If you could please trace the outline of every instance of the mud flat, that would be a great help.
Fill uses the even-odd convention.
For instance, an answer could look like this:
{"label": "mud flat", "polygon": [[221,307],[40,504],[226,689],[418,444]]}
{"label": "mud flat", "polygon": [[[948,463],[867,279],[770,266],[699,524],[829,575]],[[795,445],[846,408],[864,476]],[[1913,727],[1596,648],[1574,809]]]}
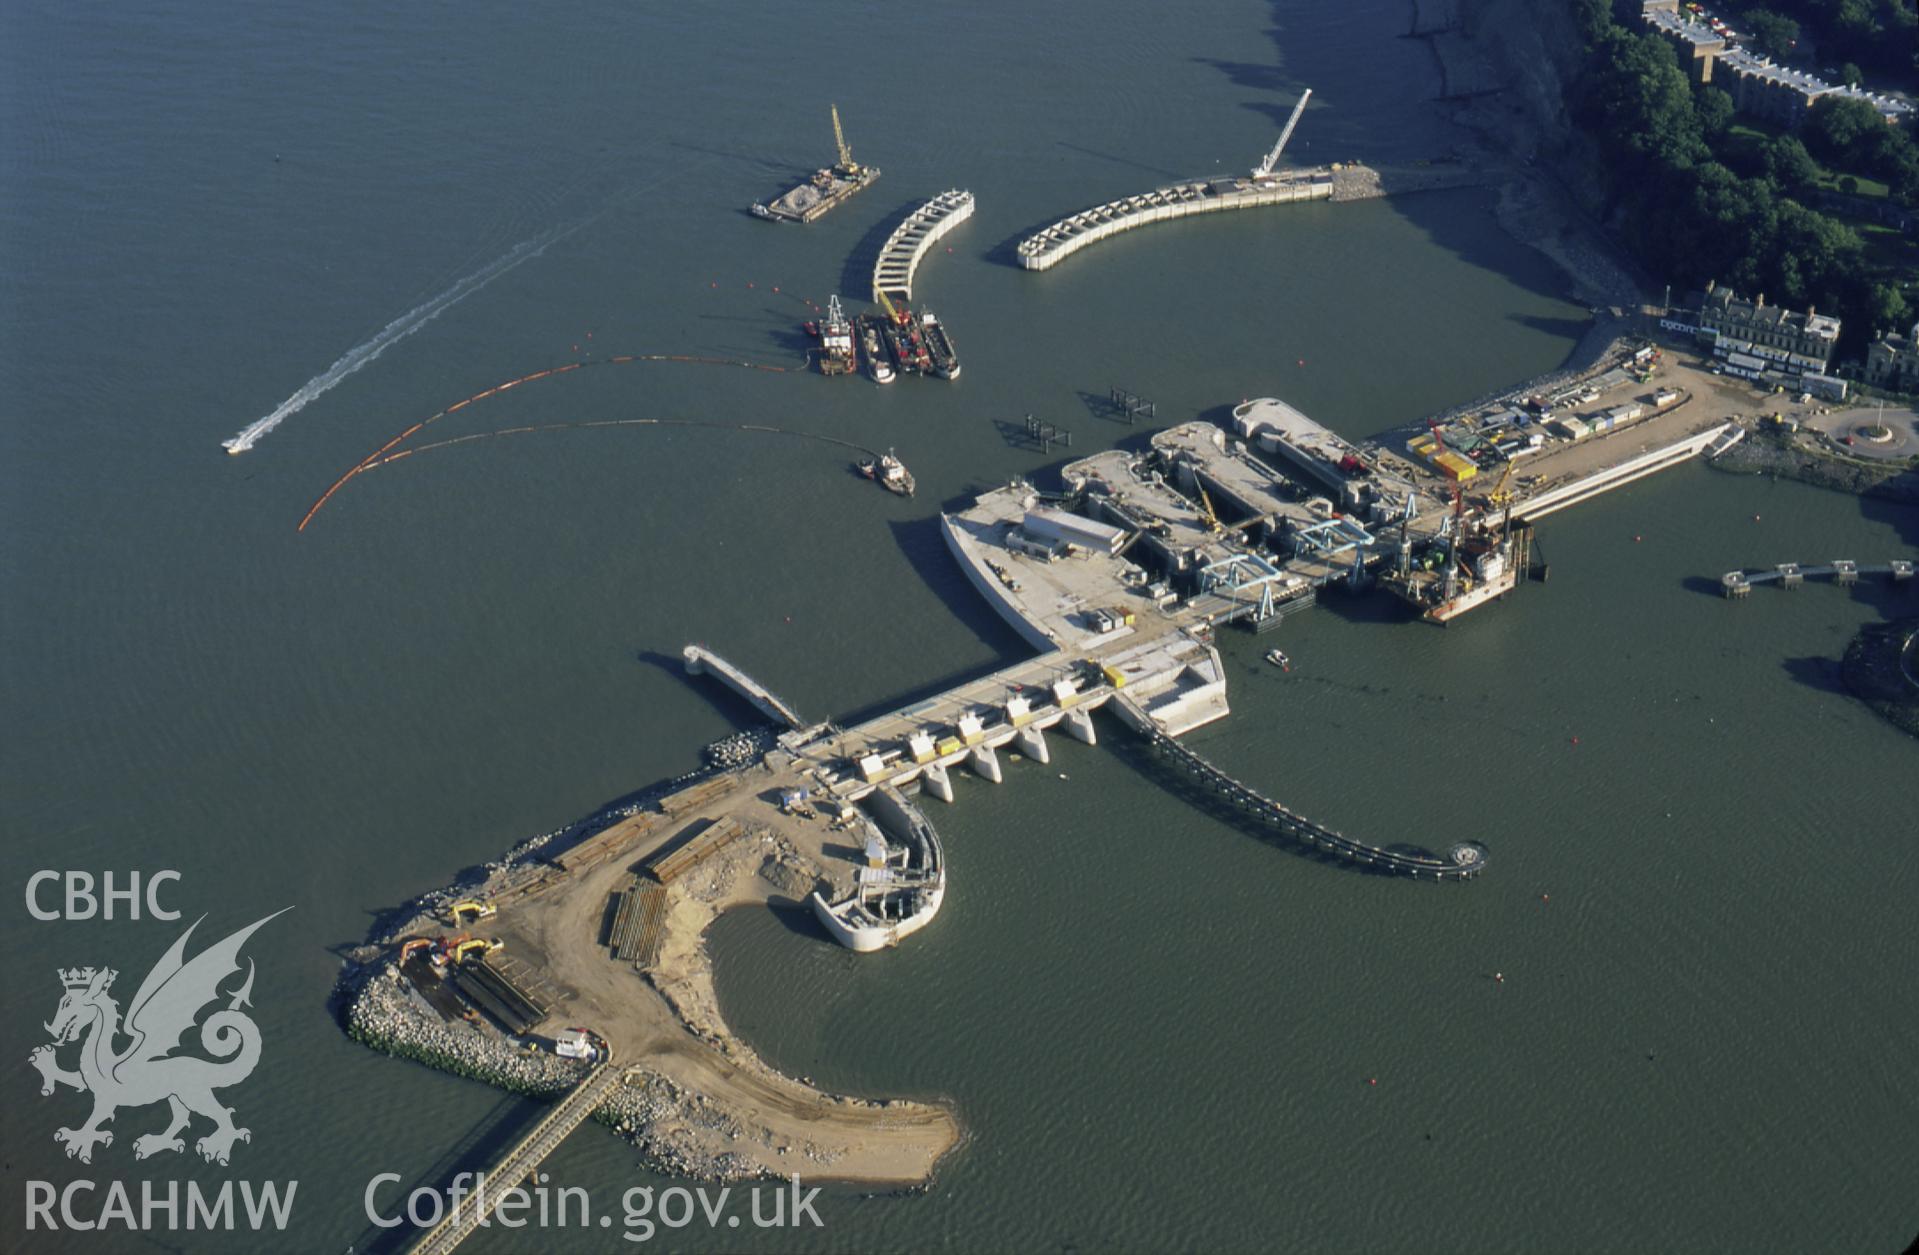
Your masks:
{"label": "mud flat", "polygon": [[1899,464],[1871,463],[1811,448],[1798,440],[1787,442],[1765,433],[1756,433],[1709,463],[1717,469],[1733,473],[1782,476],[1834,490],[1919,505],[1919,469]]}
{"label": "mud flat", "polygon": [[[835,1095],[778,1072],[732,1032],[721,1013],[705,934],[727,909],[799,908],[814,886],[850,887],[854,867],[826,855],[825,846],[848,840],[822,819],[781,814],[764,767],[709,776],[719,794],[674,817],[644,806],[633,807],[577,840],[582,824],[528,842],[466,882],[424,895],[380,925],[375,936],[351,955],[340,986],[341,1017],[350,1036],[372,1048],[526,1095],[558,1095],[585,1073],[584,1064],[552,1055],[548,1035],[578,1025],[602,1035],[626,1078],[594,1117],[633,1143],[651,1167],[686,1177],[720,1181],[789,1176],[894,1188],[921,1187],[962,1135],[950,1103]],[[548,1012],[523,1038],[490,1021],[448,1021],[428,1003],[396,963],[401,940],[465,931],[499,941],[502,963],[537,983]],[[665,885],[655,948],[645,963],[614,957],[606,935],[615,897],[644,880],[647,860],[718,822],[738,824],[741,835]],[[488,900],[498,914],[457,928],[440,914],[451,901]],[[560,866],[600,836],[622,843],[616,852],[587,866]]]}
{"label": "mud flat", "polygon": [[1910,618],[1865,626],[1851,643],[1843,660],[1842,673],[1848,688],[1871,708],[1908,734],[1919,738],[1919,618]]}

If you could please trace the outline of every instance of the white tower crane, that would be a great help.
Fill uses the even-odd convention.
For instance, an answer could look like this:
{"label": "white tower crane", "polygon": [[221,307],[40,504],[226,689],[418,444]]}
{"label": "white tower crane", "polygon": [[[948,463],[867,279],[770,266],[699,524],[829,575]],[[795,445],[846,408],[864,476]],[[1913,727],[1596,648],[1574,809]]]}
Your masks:
{"label": "white tower crane", "polygon": [[1259,166],[1253,170],[1253,178],[1258,181],[1270,181],[1282,152],[1294,130],[1312,93],[1309,87],[1302,94],[1274,147],[1265,157]]}

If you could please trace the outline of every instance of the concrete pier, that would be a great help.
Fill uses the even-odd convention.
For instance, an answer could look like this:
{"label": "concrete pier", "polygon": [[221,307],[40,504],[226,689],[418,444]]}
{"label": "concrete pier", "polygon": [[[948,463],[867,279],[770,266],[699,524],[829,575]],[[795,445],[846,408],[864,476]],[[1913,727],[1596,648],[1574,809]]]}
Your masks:
{"label": "concrete pier", "polygon": [[1097,736],[1091,717],[1084,711],[1075,710],[1067,713],[1062,723],[1067,733],[1075,739],[1089,746],[1097,743]]}
{"label": "concrete pier", "polygon": [[716,654],[699,645],[689,644],[682,651],[688,675],[711,674],[750,702],[770,718],[792,729],[801,729],[805,722],[792,707],[746,673]]}
{"label": "concrete pier", "polygon": [[1839,587],[1854,587],[1862,576],[1883,576],[1896,585],[1913,578],[1914,564],[1911,560],[1892,560],[1884,564],[1864,565],[1849,559],[1839,559],[1823,565],[1806,565],[1790,562],[1776,564],[1768,570],[1726,572],[1720,579],[1723,594],[1729,599],[1744,599],[1754,585],[1774,583],[1789,591],[1796,591],[1808,580],[1827,580]]}

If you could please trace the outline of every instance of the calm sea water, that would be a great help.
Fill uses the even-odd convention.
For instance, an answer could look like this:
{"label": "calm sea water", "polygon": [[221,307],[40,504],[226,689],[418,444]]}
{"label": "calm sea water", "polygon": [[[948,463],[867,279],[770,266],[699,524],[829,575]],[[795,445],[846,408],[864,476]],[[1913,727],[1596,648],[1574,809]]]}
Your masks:
{"label": "calm sea water", "polygon": [[[130,1157],[158,1110],[130,1111],[90,1169],[65,1159],[50,1135],[84,1110],[10,1064],[0,1225],[7,1248],[143,1250],[176,1237],[25,1233],[26,1180],[299,1180],[288,1250],[367,1248],[360,1192],[376,1171],[436,1181],[523,1129],[539,1108],[353,1046],[325,1008],[337,955],[382,910],[513,843],[682,769],[741,713],[664,662],[702,638],[822,717],[877,707],[1023,653],[952,569],[930,521],[935,506],[1056,462],[1019,439],[1028,412],[1073,431],[1075,455],[1143,436],[1088,404],[1117,382],[1152,396],[1169,422],[1271,392],[1357,436],[1558,364],[1586,322],[1549,267],[1499,233],[1479,192],[1251,215],[1137,232],[1035,277],[1006,264],[1012,240],[1074,206],[1258,159],[1302,85],[1316,89],[1296,157],[1417,160],[1463,142],[1430,101],[1437,79],[1400,3],[1276,3],[1190,12],[1148,4],[528,10],[518,6],[21,9],[5,19],[3,101],[4,639],[8,1018],[0,1057],[23,1060],[60,997],[57,966],[114,965],[133,983],[178,932],[162,920],[34,922],[20,891],[35,869],[180,871],[171,902],[211,933],[293,905],[252,942],[265,1061],[228,1099],[253,1134],[230,1169]],[[1856,627],[1895,608],[1877,589],[1721,601],[1693,582],[1736,565],[1919,548],[1914,512],[1689,466],[1550,521],[1552,580],[1443,632],[1340,598],[1286,629],[1295,672],[1275,675],[1249,637],[1226,638],[1235,716],[1196,735],[1202,752],[1321,821],[1379,839],[1484,840],[1495,865],[1479,883],[1438,888],[1365,877],[1272,847],[1197,813],[1142,772],[1127,748],[1070,745],[937,813],[955,878],[940,924],[897,953],[859,960],[764,912],[725,918],[711,938],[729,1016],[778,1066],[858,1091],[953,1099],[969,1139],[925,1197],[824,1196],[819,1232],[677,1231],[654,1244],[693,1249],[1889,1249],[1919,1228],[1919,996],[1913,984],[1914,746],[1840,691],[1834,662]],[[959,383],[835,381],[695,365],[606,366],[511,391],[442,420],[433,435],[636,416],[768,422],[902,452],[923,490],[902,503],[859,485],[833,445],[741,433],[633,428],[502,438],[431,451],[354,481],[299,535],[298,518],[339,472],[412,422],[501,380],[591,355],[675,352],[791,364],[807,300],[865,293],[872,250],[908,205],[952,185],[972,188],[979,210],[921,270],[919,291],[954,329],[967,365]],[[238,460],[217,445],[404,312],[546,232],[557,239],[318,398]],[[881,183],[811,228],[770,228],[738,212],[830,155],[829,103]],[[652,1178],[623,1143],[588,1129],[553,1158],[551,1174],[606,1199]],[[473,1250],[627,1250],[617,1230],[482,1235]],[[258,1249],[257,1237],[193,1235],[192,1249]]]}

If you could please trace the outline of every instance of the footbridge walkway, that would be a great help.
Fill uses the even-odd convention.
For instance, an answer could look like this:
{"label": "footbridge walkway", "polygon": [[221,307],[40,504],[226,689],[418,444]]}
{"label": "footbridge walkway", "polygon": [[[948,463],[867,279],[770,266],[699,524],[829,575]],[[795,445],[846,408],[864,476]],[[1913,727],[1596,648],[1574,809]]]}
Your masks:
{"label": "footbridge walkway", "polygon": [[1836,560],[1825,565],[1804,565],[1797,563],[1781,563],[1768,570],[1757,571],[1735,570],[1721,576],[1722,594],[1729,599],[1744,599],[1756,584],[1775,583],[1788,590],[1797,590],[1808,578],[1826,579],[1843,588],[1856,584],[1860,576],[1884,575],[1897,584],[1913,579],[1915,564],[1910,560],[1895,560],[1879,565],[1861,565],[1851,560]]}
{"label": "footbridge walkway", "polygon": [[1349,838],[1299,815],[1240,782],[1200,756],[1196,751],[1158,730],[1139,708],[1123,695],[1114,696],[1128,722],[1143,735],[1151,749],[1223,801],[1291,839],[1346,860],[1388,872],[1441,880],[1465,880],[1483,873],[1488,861],[1484,846],[1470,842],[1453,845],[1443,857],[1390,851]]}
{"label": "footbridge walkway", "polygon": [[933,198],[914,212],[896,228],[880,251],[873,275],[873,290],[903,303],[911,301],[913,279],[917,268],[927,251],[952,228],[972,215],[976,201],[970,191],[952,189]]}
{"label": "footbridge walkway", "polygon": [[483,1195],[456,1203],[449,1213],[410,1248],[409,1255],[448,1255],[480,1225],[507,1192],[528,1178],[542,1161],[604,1102],[609,1092],[620,1082],[624,1074],[605,1059],[594,1067],[585,1078],[482,1178],[488,1188]]}

